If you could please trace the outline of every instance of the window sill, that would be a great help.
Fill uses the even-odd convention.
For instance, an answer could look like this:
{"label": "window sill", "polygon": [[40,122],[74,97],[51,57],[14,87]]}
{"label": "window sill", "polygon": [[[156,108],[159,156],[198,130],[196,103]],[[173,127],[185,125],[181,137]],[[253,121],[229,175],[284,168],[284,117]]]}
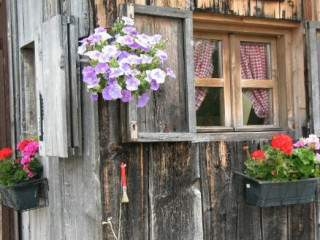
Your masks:
{"label": "window sill", "polygon": [[284,131],[273,131],[269,130],[271,131],[266,131],[262,132],[256,131],[249,133],[245,131],[241,132],[225,132],[222,134],[221,132],[217,133],[138,133],[138,137],[135,142],[181,142],[185,141],[192,142],[200,142],[223,141],[243,141],[248,140],[267,139],[271,139],[275,133],[279,133]]}

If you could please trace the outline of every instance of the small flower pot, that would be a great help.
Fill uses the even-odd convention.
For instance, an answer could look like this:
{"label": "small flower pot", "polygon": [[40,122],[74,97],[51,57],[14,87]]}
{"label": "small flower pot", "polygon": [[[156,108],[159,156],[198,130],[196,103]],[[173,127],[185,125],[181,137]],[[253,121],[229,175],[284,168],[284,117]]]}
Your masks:
{"label": "small flower pot", "polygon": [[295,204],[310,203],[315,201],[318,178],[303,179],[294,181],[275,182],[271,181],[263,181],[252,178],[244,174],[235,172],[243,177],[244,177],[245,199],[246,203],[256,206],[261,207],[269,207]]}
{"label": "small flower pot", "polygon": [[17,211],[23,211],[48,206],[48,180],[45,178],[39,179],[7,187],[0,185],[0,189],[2,200],[3,205],[14,209]]}

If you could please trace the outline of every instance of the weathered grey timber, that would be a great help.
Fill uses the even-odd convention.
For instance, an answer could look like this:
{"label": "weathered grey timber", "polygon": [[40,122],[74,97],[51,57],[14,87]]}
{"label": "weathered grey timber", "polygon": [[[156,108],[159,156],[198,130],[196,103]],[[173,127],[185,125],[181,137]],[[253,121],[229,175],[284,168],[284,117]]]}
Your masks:
{"label": "weathered grey timber", "polygon": [[[60,118],[66,130],[54,128],[50,125],[44,126],[43,131],[51,136],[65,137],[57,144],[82,147],[82,155],[70,157],[70,151],[63,149],[64,158],[48,156],[43,150],[44,175],[49,179],[49,207],[21,213],[20,237],[25,240],[91,240],[114,239],[110,225],[100,225],[110,217],[115,232],[123,240],[279,240],[317,240],[317,206],[312,204],[264,209],[248,206],[243,199],[243,182],[241,177],[234,175],[232,171],[243,171],[246,156],[241,147],[247,145],[253,150],[259,148],[281,129],[271,128],[267,131],[200,133],[195,133],[194,90],[192,44],[192,11],[180,10],[192,6],[199,11],[207,11],[229,15],[253,16],[289,19],[300,19],[299,6],[295,0],[293,7],[283,8],[289,5],[288,1],[204,0],[190,1],[160,0],[120,1],[130,3],[144,3],[150,6],[134,5],[136,25],[141,32],[152,34],[161,34],[168,39],[166,50],[171,60],[164,66],[173,68],[177,75],[177,79],[170,79],[154,94],[146,108],[137,110],[134,104],[121,104],[117,101],[106,102],[101,99],[97,102],[91,101],[89,93],[81,81],[78,57],[76,53],[77,41],[92,32],[97,20],[105,19],[109,26],[116,20],[118,0],[7,0],[10,18],[9,49],[12,110],[13,146],[20,140],[33,134],[35,130],[41,135],[41,123],[33,121],[34,99],[37,103],[38,118],[41,111],[39,95],[31,96],[34,83],[36,90],[47,88],[44,98],[52,102],[46,108],[52,122],[56,125],[59,113],[52,110],[56,107],[49,81],[60,81],[53,93],[68,99],[61,105],[65,118]],[[121,204],[120,162],[126,163],[129,203]],[[278,6],[275,12],[266,7],[273,3]],[[65,75],[65,82],[58,76],[62,71]],[[106,16],[95,16],[99,12],[105,12]],[[158,6],[173,6],[179,9]],[[71,91],[62,92],[63,87]],[[127,142],[135,139],[140,142]],[[286,125],[289,119],[283,119]],[[73,94],[80,91],[81,95]],[[81,108],[76,104],[80,101]],[[49,51],[52,56],[46,56]]]}
{"label": "weathered grey timber", "polygon": [[[36,91],[46,86],[46,93],[51,97],[43,95],[43,99],[48,99],[46,111],[50,118],[51,123],[43,129],[50,136],[67,136],[68,131],[59,129],[53,125],[58,123],[60,113],[53,109],[58,108],[59,94],[63,94],[67,97],[71,97],[70,102],[66,102],[62,110],[67,113],[59,120],[70,121],[66,125],[73,127],[73,140],[70,134],[66,144],[73,142],[74,146],[83,146],[82,155],[78,157],[59,158],[55,157],[41,157],[44,167],[44,176],[49,179],[49,207],[22,213],[19,218],[21,225],[15,228],[19,229],[21,239],[32,240],[55,239],[77,239],[81,240],[96,239],[102,239],[102,227],[100,176],[100,167],[97,108],[97,103],[91,101],[87,90],[81,87],[79,63],[77,59],[77,53],[78,39],[88,34],[94,24],[92,10],[88,1],[65,1],[64,12],[65,16],[61,16],[62,1],[53,1],[49,0],[41,1],[30,0],[22,1],[8,1],[10,34],[10,77],[13,94],[12,108],[13,112],[12,120],[15,124],[13,139],[13,146],[22,139],[35,136],[33,131],[25,131],[21,128],[23,119],[33,119],[35,105],[33,101],[37,102],[36,106],[39,118],[39,94],[29,94],[35,86]],[[38,120],[24,125],[29,128],[36,129],[40,136]],[[72,93],[81,91],[81,95],[70,94],[70,92],[61,92],[64,86],[72,88]],[[71,81],[63,82],[60,73],[66,71],[68,72],[67,76]],[[82,16],[79,25],[75,17],[68,18],[71,12],[76,12],[76,16]],[[66,142],[61,142],[57,140],[62,147]],[[56,89],[56,97],[54,98],[54,89]],[[56,24],[49,25],[54,20]],[[71,154],[64,149],[68,156]],[[53,155],[58,153],[52,150]],[[83,119],[77,119],[80,115]],[[18,224],[18,217],[15,222]],[[81,112],[79,108],[81,103]]]}
{"label": "weathered grey timber", "polygon": [[[176,73],[177,79],[167,79],[171,84],[164,84],[159,91],[150,93],[150,101],[145,109],[137,109],[135,101],[129,103],[127,107],[123,106],[121,114],[128,119],[123,125],[122,135],[125,141],[140,141],[139,137],[139,133],[165,133],[170,137],[171,133],[180,132],[195,132],[194,88],[193,71],[193,66],[192,61],[193,57],[192,34],[192,12],[187,10],[181,10],[169,8],[139,5],[134,5],[134,10],[135,22],[138,30],[147,34],[160,34],[171,44],[166,44],[165,51],[170,52],[170,58],[165,64],[164,68],[169,67]],[[126,15],[128,6],[121,4],[122,15]]]}
{"label": "weathered grey timber", "polygon": [[312,127],[313,131],[316,135],[320,135],[320,110],[319,105],[320,97],[319,80],[320,74],[319,76],[320,64],[320,39],[319,35],[320,29],[320,22],[308,22],[309,31],[308,29],[309,45],[308,53],[309,59],[309,74],[310,90],[312,94],[311,99],[312,119]]}

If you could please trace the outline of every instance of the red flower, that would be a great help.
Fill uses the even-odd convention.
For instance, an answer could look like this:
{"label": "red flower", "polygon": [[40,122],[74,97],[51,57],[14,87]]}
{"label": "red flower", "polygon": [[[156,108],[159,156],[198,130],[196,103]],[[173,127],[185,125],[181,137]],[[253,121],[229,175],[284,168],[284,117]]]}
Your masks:
{"label": "red flower", "polygon": [[13,154],[13,150],[10,148],[4,148],[0,150],[0,159],[4,159],[3,160],[7,158],[8,157]]}
{"label": "red flower", "polygon": [[276,149],[278,149],[284,153],[288,155],[289,155],[292,153],[293,149],[293,142],[291,137],[287,135],[282,133],[283,134],[277,135],[279,134],[274,134],[274,136],[272,140],[272,147]]}
{"label": "red flower", "polygon": [[22,149],[23,151],[25,147],[31,142],[33,141],[31,140],[25,139],[27,140],[24,140],[18,143],[17,148],[18,149],[22,151]]}
{"label": "red flower", "polygon": [[257,150],[252,153],[252,158],[255,159],[261,159],[265,158],[265,153],[264,152],[260,150]]}

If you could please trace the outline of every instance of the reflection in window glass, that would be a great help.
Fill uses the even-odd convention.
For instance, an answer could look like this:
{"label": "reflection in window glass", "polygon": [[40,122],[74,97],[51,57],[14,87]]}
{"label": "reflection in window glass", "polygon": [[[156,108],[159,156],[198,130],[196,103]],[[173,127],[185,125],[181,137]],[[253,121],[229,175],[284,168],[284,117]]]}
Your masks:
{"label": "reflection in window glass", "polygon": [[199,88],[199,90],[203,90],[206,89],[206,96],[201,105],[196,113],[197,121],[197,126],[223,126],[224,124],[224,109],[223,105],[224,101],[223,88]]}
{"label": "reflection in window glass", "polygon": [[271,65],[270,48],[270,44],[263,43],[245,42],[241,42],[240,46],[241,64],[241,79],[253,79],[262,80],[271,79]]}
{"label": "reflection in window glass", "polygon": [[243,125],[269,125],[273,124],[272,93],[272,89],[242,89],[243,96],[242,94],[243,100],[242,98],[243,106]]}

